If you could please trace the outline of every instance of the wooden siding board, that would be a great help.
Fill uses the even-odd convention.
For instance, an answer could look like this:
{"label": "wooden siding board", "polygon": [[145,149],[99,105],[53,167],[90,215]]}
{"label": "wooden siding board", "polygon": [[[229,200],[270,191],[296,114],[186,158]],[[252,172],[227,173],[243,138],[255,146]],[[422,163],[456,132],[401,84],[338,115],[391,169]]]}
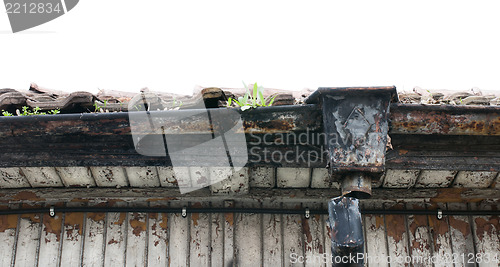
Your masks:
{"label": "wooden siding board", "polygon": [[156,167],[125,167],[126,173],[131,187],[160,187],[160,182],[157,171]]}
{"label": "wooden siding board", "polygon": [[[210,214],[206,213],[189,213],[190,221],[190,266],[210,266],[210,247],[211,243]],[[191,207],[195,207],[199,208],[203,207],[202,203],[192,203]]]}
{"label": "wooden siding board", "polygon": [[60,258],[60,248],[62,235],[63,213],[56,213],[54,217],[52,217],[47,213],[43,213],[42,228],[40,243],[39,257],[38,262],[38,266],[54,266],[59,262]]}
{"label": "wooden siding board", "polygon": [[[450,232],[450,228],[447,216],[443,216],[442,219],[438,219],[436,215],[428,215],[429,221],[429,226],[433,243],[433,256],[437,259],[433,266],[449,266],[451,260],[452,250],[452,246]],[[440,209],[445,210],[447,205],[444,203],[429,203],[428,208],[432,210]]]}
{"label": "wooden siding board", "polygon": [[[168,251],[169,239],[168,233],[170,230],[168,218],[168,214],[164,213],[149,213],[148,224],[148,260],[147,262],[148,266],[168,266]],[[151,207],[162,204],[157,204],[151,203]]]}
{"label": "wooden siding board", "polygon": [[331,267],[332,265],[332,260],[331,255],[332,257],[331,247],[332,249],[331,242],[332,232],[329,223],[329,216],[327,215],[321,215],[321,220],[323,225],[325,252],[327,256],[326,258],[326,262],[325,266],[327,267]]}
{"label": "wooden siding board", "polygon": [[[0,215],[0,266],[10,266],[14,254],[14,250],[16,241],[16,231],[18,224],[19,214],[10,214],[8,215]],[[12,206],[0,206],[0,209],[16,208]]]}
{"label": "wooden siding board", "polygon": [[[302,229],[304,244],[304,250],[306,258],[307,259],[304,266],[315,266],[322,265],[323,261],[322,261],[324,253],[324,240],[322,228],[321,217],[319,214],[314,214],[308,219],[305,218],[305,214],[302,220]],[[322,205],[319,203],[309,203],[306,208],[313,209],[320,209]]]}
{"label": "wooden siding board", "polygon": [[[302,225],[303,215],[297,214],[283,214],[283,256],[283,262],[285,266],[304,266],[303,263],[294,260],[299,257],[304,257],[304,243],[302,229]],[[285,204],[284,202],[283,207],[285,209],[300,209],[302,205],[298,204]]]}
{"label": "wooden siding board", "polygon": [[[224,266],[228,267],[230,266],[234,266],[235,256],[235,250],[234,246],[235,246],[234,240],[235,236],[235,213],[224,213],[224,249],[223,254],[224,262]],[[234,208],[234,201],[229,200],[224,202],[224,206],[227,208]]]}
{"label": "wooden siding board", "polygon": [[[234,220],[236,225],[234,236],[234,245],[236,250],[235,255],[235,262],[236,266],[251,266],[262,265],[262,252],[261,248],[262,244],[262,214],[250,214],[237,213]],[[241,203],[235,203],[237,208],[260,208],[262,204],[256,201],[255,202]]]}
{"label": "wooden siding board", "polygon": [[92,187],[96,186],[95,180],[93,178],[90,169],[87,167],[55,167],[56,170],[65,186],[70,187]]}
{"label": "wooden siding board", "polygon": [[[276,266],[282,266],[283,257],[282,252],[282,241],[283,243],[282,234],[282,214],[263,214],[263,236],[262,234],[263,242],[263,266],[267,266],[271,267]],[[281,203],[275,202],[264,201],[262,205],[266,208],[281,208]]]}
{"label": "wooden siding board", "polygon": [[[370,256],[366,262],[370,267],[379,267],[388,266],[387,258],[388,254],[387,247],[386,227],[384,221],[384,215],[374,215],[370,214],[364,216],[364,226],[366,235],[365,238],[366,249],[365,251],[366,255]],[[370,202],[363,203],[363,208],[368,209],[383,209],[383,203],[370,201]],[[331,253],[330,250],[326,252]]]}
{"label": "wooden siding board", "polygon": [[[83,240],[84,236],[84,213],[78,212],[69,212],[64,214],[62,234],[61,266],[77,266],[81,265],[82,245]],[[85,205],[85,203],[71,202],[66,204],[69,207],[80,207]]]}
{"label": "wooden siding board", "polygon": [[[189,262],[190,241],[190,221],[188,217],[184,218],[178,213],[170,213],[168,218],[170,225],[169,255],[168,266],[188,266]],[[178,204],[188,206],[188,203],[180,203]]]}
{"label": "wooden siding board", "polygon": [[126,266],[147,266],[147,252],[146,254],[148,244],[147,240],[148,236],[147,225],[147,213],[138,213],[127,213],[128,223],[127,231],[126,254]]}
{"label": "wooden siding board", "polygon": [[[111,212],[107,214],[106,223],[106,231],[104,263],[104,266],[125,266],[125,261],[127,241],[127,213]],[[115,206],[125,206],[125,203],[118,202]]]}
{"label": "wooden siding board", "polygon": [[17,188],[28,187],[32,186],[30,184],[24,175],[21,171],[20,168],[0,168],[0,188]]}
{"label": "wooden siding board", "polygon": [[34,187],[62,187],[63,184],[59,176],[54,167],[20,167],[23,173],[33,188]]}
{"label": "wooden siding board", "polygon": [[[393,262],[402,262],[408,256],[410,256],[410,252],[408,246],[408,233],[406,227],[406,218],[404,215],[394,214],[386,214],[385,217],[385,227],[387,231],[388,252],[390,257]],[[404,204],[400,203],[384,203],[384,209],[404,209]],[[409,264],[401,264],[401,266],[409,266]]]}
{"label": "wooden siding board", "polygon": [[[480,267],[498,267],[500,264],[500,216],[496,215],[492,216],[472,216],[473,226],[473,234],[476,247],[476,255],[479,255],[483,258],[476,257],[475,260]],[[498,210],[499,206],[498,203],[490,203],[485,201],[480,203],[470,203],[472,210]],[[485,260],[487,256],[491,260]]]}
{"label": "wooden siding board", "polygon": [[[474,243],[470,221],[468,216],[448,216],[448,219],[450,227],[450,234],[452,242],[452,249],[454,257],[456,267],[463,266],[472,267],[476,265],[474,263],[470,263],[465,259],[467,258],[460,255],[469,255],[470,253],[474,254]],[[446,207],[450,210],[467,210],[467,203],[448,203]]]}
{"label": "wooden siding board", "polygon": [[38,252],[40,240],[41,228],[41,214],[24,214],[20,216],[19,226],[18,224],[19,229],[15,258],[15,266],[36,266],[37,262]]}
{"label": "wooden siding board", "polygon": [[97,185],[100,187],[124,187],[128,186],[128,183],[124,169],[121,167],[90,167],[90,169]]}
{"label": "wooden siding board", "polygon": [[[218,266],[225,266],[224,263],[224,219],[225,217],[223,213],[214,213],[210,215],[210,228],[211,234],[210,239],[211,237],[210,258],[210,265],[215,267]],[[220,208],[224,207],[222,203],[211,203],[211,207],[216,208]]]}
{"label": "wooden siding board", "polygon": [[[104,262],[104,253],[106,230],[106,214],[104,213],[89,212],[85,214],[85,235],[83,247],[83,259],[82,265],[92,267],[103,266]],[[89,206],[102,206],[102,203],[94,204],[96,203],[90,203]]]}
{"label": "wooden siding board", "polygon": [[[426,260],[432,256],[432,242],[429,231],[428,215],[408,215],[407,218],[410,252],[411,256],[415,261],[412,265],[415,266],[427,266],[430,264]],[[415,204],[407,204],[406,209],[425,210],[426,208],[425,203],[417,203]]]}

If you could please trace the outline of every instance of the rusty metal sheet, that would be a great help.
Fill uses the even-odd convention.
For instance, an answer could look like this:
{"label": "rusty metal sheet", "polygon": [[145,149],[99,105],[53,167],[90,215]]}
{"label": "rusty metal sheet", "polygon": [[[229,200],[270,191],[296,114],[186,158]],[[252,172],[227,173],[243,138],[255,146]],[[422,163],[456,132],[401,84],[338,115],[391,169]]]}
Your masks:
{"label": "rusty metal sheet", "polygon": [[40,241],[39,256],[38,262],[38,266],[46,266],[55,265],[59,264],[60,258],[60,247],[62,235],[63,220],[64,214],[60,213],[56,213],[54,217],[51,217],[48,213],[42,214],[42,229]]}
{"label": "rusty metal sheet", "polygon": [[[282,238],[283,240],[283,263],[287,266],[300,266],[303,264],[298,261],[300,258],[305,256],[304,251],[304,243],[302,229],[302,220],[304,219],[304,215],[296,214],[283,214],[283,234]],[[282,207],[285,209],[298,209],[303,208],[298,204],[284,203]]]}
{"label": "rusty metal sheet", "polygon": [[[452,242],[450,232],[450,227],[447,215],[440,219],[435,215],[428,215],[429,224],[429,228],[431,232],[431,236],[433,241],[433,255],[436,259],[435,266],[441,266],[445,267],[450,265],[450,258],[452,254]],[[438,208],[445,210],[446,208],[446,203],[429,203],[428,208],[434,210]]]}
{"label": "rusty metal sheet", "polygon": [[[175,214],[172,213],[168,215],[168,219],[170,223],[168,256],[168,260],[169,266],[189,266],[190,240],[190,222],[189,217],[184,218],[178,213]],[[188,202],[181,202],[180,205],[188,206]]]}
{"label": "rusty metal sheet", "polygon": [[[127,226],[127,213],[111,212],[113,213],[107,213],[106,222],[105,239],[105,246],[106,248],[104,256],[104,266],[125,266],[126,250]],[[116,205],[121,206],[127,205],[127,203],[118,202]]]}
{"label": "rusty metal sheet", "polygon": [[[304,218],[302,221],[302,229],[304,244],[304,250],[305,256],[310,260],[305,262],[304,266],[316,266],[321,265],[324,261],[324,255],[329,254],[331,250],[329,251],[325,251],[325,241],[323,231],[323,226],[320,214],[311,215],[309,219]],[[306,206],[310,209],[322,209],[322,203],[310,203]]]}
{"label": "rusty metal sheet", "polygon": [[147,258],[148,244],[147,240],[148,236],[148,230],[147,213],[128,213],[127,216],[128,221],[127,223],[127,227],[126,258],[126,266],[147,266]]}
{"label": "rusty metal sheet", "polygon": [[[15,251],[15,266],[36,266],[38,259],[39,255],[37,252],[39,248],[40,242],[40,238],[42,229],[41,220],[41,214],[24,214],[20,216],[18,225],[19,231],[17,235],[17,239]],[[40,205],[33,206],[23,205],[22,209],[23,208],[27,208],[40,207]]]}
{"label": "rusty metal sheet", "polygon": [[[283,240],[282,233],[286,230],[282,228],[282,214],[262,214],[263,228],[263,232],[262,236],[263,240],[262,244],[263,258],[263,266],[270,267],[283,265],[283,255],[282,244]],[[272,201],[263,201],[263,207],[268,208],[281,208],[281,203]]]}
{"label": "rusty metal sheet", "polygon": [[391,123],[391,127],[390,134],[427,134],[450,135],[485,135],[500,136],[500,107],[492,106],[483,106],[479,107],[443,105],[411,105],[393,104],[391,107],[391,113],[390,117]]}
{"label": "rusty metal sheet", "polygon": [[[477,262],[481,261],[480,266],[497,267],[500,259],[500,216],[494,215],[496,216],[472,216],[473,230],[474,241],[476,246],[476,255],[473,257],[467,254],[467,260],[472,258],[472,262]],[[498,202],[490,202],[484,201],[479,203],[471,203],[471,209],[476,210],[476,209],[485,210],[498,209]]]}
{"label": "rusty metal sheet", "polygon": [[[19,214],[12,214],[10,215],[0,215],[0,266],[10,266],[13,259],[14,251],[15,246],[17,237],[16,235],[16,231],[18,227]],[[2,205],[0,208],[1,209],[17,208],[18,205]]]}

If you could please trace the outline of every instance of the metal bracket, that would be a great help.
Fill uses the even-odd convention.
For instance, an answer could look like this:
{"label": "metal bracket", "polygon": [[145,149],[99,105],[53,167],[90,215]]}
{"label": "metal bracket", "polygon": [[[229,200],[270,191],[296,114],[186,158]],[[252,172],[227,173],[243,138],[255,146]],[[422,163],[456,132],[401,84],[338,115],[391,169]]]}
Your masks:
{"label": "metal bracket", "polygon": [[49,210],[49,213],[50,217],[54,217],[55,215],[55,210],[54,206],[51,206]]}
{"label": "metal bracket", "polygon": [[181,214],[183,218],[187,217],[187,208],[185,207],[182,208],[182,213]]}
{"label": "metal bracket", "polygon": [[310,218],[310,212],[309,208],[306,208],[305,211],[305,218],[308,219]]}
{"label": "metal bracket", "polygon": [[440,220],[442,219],[443,215],[443,213],[441,209],[437,209],[437,219]]}

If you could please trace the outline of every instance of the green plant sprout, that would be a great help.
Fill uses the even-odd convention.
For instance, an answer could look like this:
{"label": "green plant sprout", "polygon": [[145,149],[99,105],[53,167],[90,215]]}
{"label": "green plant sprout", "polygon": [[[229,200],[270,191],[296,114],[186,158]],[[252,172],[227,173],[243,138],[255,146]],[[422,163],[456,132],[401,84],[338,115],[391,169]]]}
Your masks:
{"label": "green plant sprout", "polygon": [[[58,109],[51,110],[47,112],[40,112],[41,109],[38,107],[33,108],[33,109],[31,112],[28,106],[23,106],[20,111],[18,108],[16,111],[16,115],[19,116],[26,116],[41,115],[45,115],[50,114],[55,115],[60,113],[60,110]],[[2,115],[5,116],[14,116],[14,114],[4,110],[2,110]]]}
{"label": "green plant sprout", "polygon": [[244,111],[251,108],[271,106],[273,103],[276,95],[264,98],[264,86],[259,86],[254,82],[253,91],[251,94],[248,86],[243,82],[244,87],[246,91],[244,96],[238,97],[238,100],[230,98],[228,100],[227,107],[230,107],[233,102],[239,106],[240,106],[242,111]]}

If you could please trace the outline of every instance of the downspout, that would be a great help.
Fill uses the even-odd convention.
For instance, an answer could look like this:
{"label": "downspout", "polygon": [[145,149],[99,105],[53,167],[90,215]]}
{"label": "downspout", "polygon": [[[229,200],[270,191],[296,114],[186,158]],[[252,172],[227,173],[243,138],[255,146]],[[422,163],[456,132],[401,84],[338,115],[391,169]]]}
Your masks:
{"label": "downspout", "polygon": [[391,100],[397,101],[396,87],[353,87],[351,88],[319,88],[304,101],[308,104],[319,104],[322,110],[323,118],[323,124],[329,156],[328,161],[328,167],[331,181],[335,179],[341,184],[341,196],[331,199],[328,205],[329,221],[332,232],[332,259],[333,266],[364,266],[364,241],[359,200],[370,198],[372,193],[371,186],[372,182],[379,179],[384,170],[385,164],[385,155],[387,142],[389,109]]}

